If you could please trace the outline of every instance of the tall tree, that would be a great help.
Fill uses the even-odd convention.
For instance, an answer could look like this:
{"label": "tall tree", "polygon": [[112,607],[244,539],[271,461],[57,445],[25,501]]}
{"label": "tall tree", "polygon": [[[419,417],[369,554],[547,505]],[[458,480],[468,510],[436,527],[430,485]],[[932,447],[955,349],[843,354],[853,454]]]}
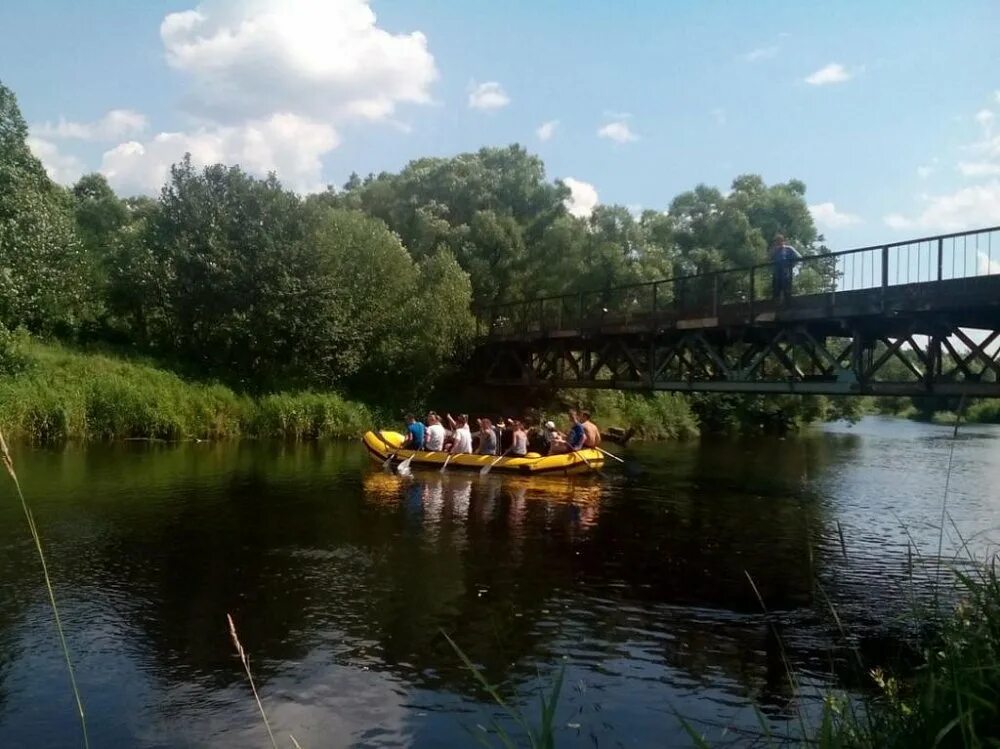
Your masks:
{"label": "tall tree", "polygon": [[23,326],[35,332],[72,331],[78,325],[93,300],[81,245],[75,233],[70,203],[65,191],[52,183],[41,164],[31,153],[27,143],[27,128],[12,91],[0,83],[0,322],[10,327]]}

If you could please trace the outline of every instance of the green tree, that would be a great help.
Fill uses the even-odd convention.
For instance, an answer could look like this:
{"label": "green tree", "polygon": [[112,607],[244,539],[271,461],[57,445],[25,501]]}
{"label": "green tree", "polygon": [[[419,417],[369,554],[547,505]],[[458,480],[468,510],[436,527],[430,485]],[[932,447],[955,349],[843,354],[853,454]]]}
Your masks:
{"label": "green tree", "polygon": [[487,148],[449,158],[426,158],[411,162],[398,174],[383,174],[360,181],[354,174],[341,194],[325,194],[315,200],[360,210],[385,222],[399,237],[417,261],[445,247],[471,277],[474,302],[479,305],[523,296],[526,291],[526,248],[538,240],[552,222],[567,213],[563,204],[570,192],[563,184],[547,182],[543,162],[518,145],[502,148]]}
{"label": "green tree", "polygon": [[36,332],[73,331],[93,301],[82,247],[75,233],[69,200],[65,192],[50,181],[40,162],[31,153],[27,143],[27,128],[12,91],[0,83],[0,322],[11,328],[22,326]]}

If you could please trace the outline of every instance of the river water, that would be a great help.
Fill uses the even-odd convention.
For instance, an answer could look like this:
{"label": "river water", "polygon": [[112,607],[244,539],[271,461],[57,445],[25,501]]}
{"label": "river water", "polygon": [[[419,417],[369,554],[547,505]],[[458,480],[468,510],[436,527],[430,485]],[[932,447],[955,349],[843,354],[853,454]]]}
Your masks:
{"label": "river water", "polygon": [[[777,735],[794,734],[832,680],[844,684],[840,638],[828,610],[836,607],[853,642],[876,650],[906,632],[908,610],[939,574],[938,544],[950,561],[962,544],[983,555],[1000,536],[1000,428],[964,427],[955,441],[949,428],[869,417],[857,425],[827,425],[786,440],[759,438],[629,446],[626,466],[608,465],[603,477],[532,479],[416,471],[410,479],[382,473],[356,444],[289,445],[272,443],[15,447],[15,462],[45,542],[95,747],[265,747],[269,742],[227,632],[226,613],[235,620],[280,747],[291,732],[303,747],[466,746],[493,720],[516,735],[515,723],[488,699],[441,633],[447,632],[512,703],[537,719],[537,691],[566,673],[556,719],[559,747],[689,745],[679,714],[717,746],[748,743],[759,729],[758,709]],[[35,554],[19,505],[5,480],[0,499],[0,747],[79,747],[80,734]],[[949,462],[951,467],[944,538],[939,532]],[[790,689],[785,662],[795,671],[799,694]]]}

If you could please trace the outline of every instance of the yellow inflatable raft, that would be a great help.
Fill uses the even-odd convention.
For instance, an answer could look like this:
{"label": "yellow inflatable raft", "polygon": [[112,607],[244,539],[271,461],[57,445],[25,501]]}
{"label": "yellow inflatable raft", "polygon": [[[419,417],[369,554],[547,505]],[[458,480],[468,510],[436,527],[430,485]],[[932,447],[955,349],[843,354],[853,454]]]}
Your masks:
{"label": "yellow inflatable raft", "polygon": [[[575,452],[555,455],[542,456],[537,453],[529,453],[524,457],[503,457],[493,465],[491,470],[529,474],[557,472],[576,472],[596,470],[603,466],[604,455],[595,449],[586,449]],[[364,445],[375,460],[384,461],[392,454],[393,461],[397,463],[412,457],[411,466],[442,467],[448,457],[446,452],[401,450],[397,448],[405,441],[403,435],[396,432],[383,430],[378,432],[368,431],[363,438]],[[448,469],[481,469],[497,460],[496,456],[468,454],[460,454],[452,457],[448,463]]]}

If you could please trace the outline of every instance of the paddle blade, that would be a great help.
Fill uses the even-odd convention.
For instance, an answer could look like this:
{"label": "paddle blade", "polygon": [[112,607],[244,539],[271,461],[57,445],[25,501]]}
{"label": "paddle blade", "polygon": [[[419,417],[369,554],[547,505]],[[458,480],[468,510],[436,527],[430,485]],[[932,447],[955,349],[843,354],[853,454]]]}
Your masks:
{"label": "paddle blade", "polygon": [[449,455],[446,459],[446,460],[441,469],[440,470],[441,474],[445,472],[451,457],[451,455]]}
{"label": "paddle blade", "polygon": [[414,456],[411,456],[398,465],[397,469],[397,473],[405,476],[410,475],[410,464]]}
{"label": "paddle blade", "polygon": [[493,466],[493,464],[492,463],[483,467],[480,471],[480,475],[483,476],[488,474]]}

